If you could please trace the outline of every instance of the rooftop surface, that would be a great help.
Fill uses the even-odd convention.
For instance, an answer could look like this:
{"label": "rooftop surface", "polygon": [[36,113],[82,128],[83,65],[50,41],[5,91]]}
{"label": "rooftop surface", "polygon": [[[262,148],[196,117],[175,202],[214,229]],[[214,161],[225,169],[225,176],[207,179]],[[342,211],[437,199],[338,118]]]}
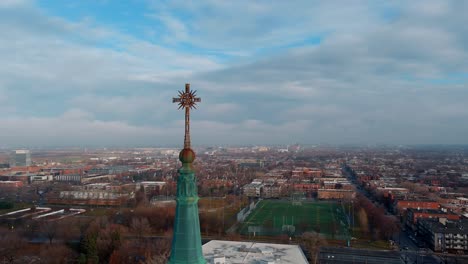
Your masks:
{"label": "rooftop surface", "polygon": [[203,254],[208,264],[214,263],[214,258],[221,258],[225,257],[225,264],[251,264],[262,263],[307,264],[308,262],[300,247],[296,245],[276,244],[265,243],[245,242],[227,241],[213,240],[203,245]]}
{"label": "rooftop surface", "polygon": [[468,219],[464,219],[457,221],[448,221],[444,224],[440,222],[436,219],[423,219],[425,220],[420,220],[425,224],[434,232],[436,232],[446,234],[468,234]]}

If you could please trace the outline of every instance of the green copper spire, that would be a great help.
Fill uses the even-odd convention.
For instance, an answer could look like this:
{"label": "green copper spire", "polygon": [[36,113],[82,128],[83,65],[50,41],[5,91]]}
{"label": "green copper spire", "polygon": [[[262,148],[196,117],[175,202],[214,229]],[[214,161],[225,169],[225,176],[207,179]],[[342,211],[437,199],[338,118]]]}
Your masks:
{"label": "green copper spire", "polygon": [[190,85],[186,83],[185,92],[179,92],[179,97],[172,100],[179,103],[179,108],[185,108],[185,129],[184,148],[179,155],[179,159],[182,163],[182,167],[178,170],[177,191],[177,200],[171,255],[169,259],[169,264],[205,264],[206,262],[203,256],[202,251],[200,230],[198,206],[198,200],[197,187],[195,175],[192,164],[195,159],[195,153],[191,148],[189,124],[190,124],[190,109],[195,108],[197,102],[202,100],[196,97],[196,92],[190,90]]}

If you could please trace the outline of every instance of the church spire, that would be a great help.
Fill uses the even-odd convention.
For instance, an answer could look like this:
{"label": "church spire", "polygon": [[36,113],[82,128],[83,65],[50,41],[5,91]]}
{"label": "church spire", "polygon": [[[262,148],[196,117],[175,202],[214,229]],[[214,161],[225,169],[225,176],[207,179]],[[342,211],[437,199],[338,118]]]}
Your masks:
{"label": "church spire", "polygon": [[200,229],[199,219],[197,186],[195,175],[192,164],[195,159],[195,152],[191,149],[190,130],[190,108],[196,108],[196,103],[202,100],[196,97],[196,91],[190,91],[190,84],[186,84],[184,93],[181,91],[178,98],[173,98],[173,102],[179,103],[179,109],[185,108],[185,128],[184,147],[179,155],[179,159],[182,163],[182,167],[178,170],[176,206],[176,212],[174,226],[174,231],[171,251],[171,255],[169,259],[169,264],[205,264],[206,262],[202,253]]}

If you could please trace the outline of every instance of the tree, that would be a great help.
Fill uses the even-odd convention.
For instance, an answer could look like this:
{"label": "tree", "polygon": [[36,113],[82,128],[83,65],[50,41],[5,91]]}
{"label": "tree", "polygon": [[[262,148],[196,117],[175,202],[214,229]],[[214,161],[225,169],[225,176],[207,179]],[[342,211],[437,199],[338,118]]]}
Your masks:
{"label": "tree", "polygon": [[[89,232],[91,233],[86,234],[82,241],[80,246],[82,254],[80,257],[80,263],[96,264],[99,263],[97,240],[98,234],[94,232]],[[81,262],[84,260],[86,262]]]}
{"label": "tree", "polygon": [[0,259],[5,260],[9,263],[13,263],[21,253],[20,252],[25,246],[26,245],[26,241],[17,234],[17,233],[6,230],[4,234],[0,234]]}
{"label": "tree", "polygon": [[44,263],[59,264],[64,263],[68,263],[71,261],[76,259],[76,255],[73,250],[68,247],[65,245],[55,243],[57,244],[51,245],[42,245],[40,249],[39,256],[41,260]]}
{"label": "tree", "polygon": [[143,236],[143,235],[148,233],[151,232],[151,227],[149,223],[147,218],[140,218],[134,217],[133,219],[132,217],[131,228],[136,235],[141,239]]}
{"label": "tree", "polygon": [[360,208],[358,212],[358,217],[360,225],[360,227],[363,233],[367,235],[369,234],[369,226],[367,214],[364,208]]}
{"label": "tree", "polygon": [[139,190],[137,191],[135,195],[136,204],[137,208],[139,206],[147,206],[149,202],[145,192],[144,186],[141,186]]}
{"label": "tree", "polygon": [[400,230],[400,225],[396,217],[394,216],[384,216],[381,220],[381,231],[384,239],[391,239],[396,232],[397,234]]}
{"label": "tree", "polygon": [[121,233],[121,227],[114,225],[109,225],[105,228],[100,230],[98,234],[97,241],[97,245],[99,260],[102,262],[109,262],[110,258],[114,251],[118,250],[121,246],[122,242]]}
{"label": "tree", "polygon": [[53,240],[56,236],[58,232],[58,225],[56,221],[43,221],[41,224],[41,231],[45,234],[49,241],[49,244],[52,244]]}
{"label": "tree", "polygon": [[319,234],[315,232],[306,232],[300,237],[300,241],[302,245],[310,255],[312,262],[310,263],[317,263],[317,259],[316,257],[318,253],[319,248],[327,244],[326,240]]}

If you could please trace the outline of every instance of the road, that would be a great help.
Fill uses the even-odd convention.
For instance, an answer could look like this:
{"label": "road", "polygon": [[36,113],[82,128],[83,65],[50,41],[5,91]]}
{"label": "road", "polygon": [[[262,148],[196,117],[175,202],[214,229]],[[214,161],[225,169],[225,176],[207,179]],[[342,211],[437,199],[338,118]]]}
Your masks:
{"label": "road", "polygon": [[[439,257],[431,254],[433,252],[429,249],[424,248],[424,249],[419,248],[417,244],[412,240],[406,232],[402,231],[398,234],[394,235],[393,240],[397,243],[400,250],[401,257],[405,263],[413,263],[417,264],[422,263],[434,264],[443,263]],[[372,203],[378,204],[378,201],[366,190],[360,186],[357,185],[356,179],[353,178],[352,175],[345,170],[343,170],[347,178],[356,186],[356,190],[369,199]],[[385,213],[388,215],[393,214],[384,207],[385,209]]]}
{"label": "road", "polygon": [[431,250],[427,249],[420,249],[410,238],[406,232],[402,231],[400,233],[394,236],[394,241],[399,244],[401,257],[405,263],[416,263],[414,264],[423,263],[435,263],[433,264],[443,263],[439,257],[435,255],[433,255]]}

